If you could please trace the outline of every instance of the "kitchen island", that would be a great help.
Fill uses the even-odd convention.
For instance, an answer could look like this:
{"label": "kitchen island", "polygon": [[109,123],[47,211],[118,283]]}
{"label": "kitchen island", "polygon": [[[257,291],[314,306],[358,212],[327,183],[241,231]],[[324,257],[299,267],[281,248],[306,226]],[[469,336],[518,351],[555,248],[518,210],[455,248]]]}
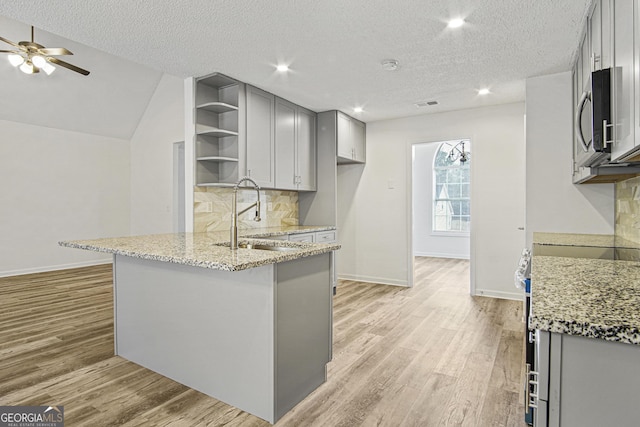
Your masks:
{"label": "kitchen island", "polygon": [[565,427],[593,425],[637,426],[637,416],[632,409],[637,405],[640,392],[640,265],[637,260],[640,249],[614,240],[613,236],[534,233],[534,252],[531,277],[531,312],[528,327],[535,332],[535,372],[532,376],[535,426],[561,426]]}
{"label": "kitchen island", "polygon": [[197,390],[273,423],[326,380],[326,364],[331,360],[332,344],[332,251],[339,249],[339,245],[240,238],[240,245],[248,244],[254,248],[229,249],[228,233],[179,233],[171,234],[60,242],[61,246],[112,253],[114,257],[114,309],[116,354]]}

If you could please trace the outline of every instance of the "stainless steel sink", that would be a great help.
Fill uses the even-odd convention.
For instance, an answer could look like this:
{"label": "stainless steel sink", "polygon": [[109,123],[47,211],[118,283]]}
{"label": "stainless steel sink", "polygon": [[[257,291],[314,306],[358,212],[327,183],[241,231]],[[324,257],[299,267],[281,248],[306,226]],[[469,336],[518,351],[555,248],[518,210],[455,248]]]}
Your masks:
{"label": "stainless steel sink", "polygon": [[[302,247],[292,246],[281,246],[262,243],[254,243],[245,241],[243,242],[239,242],[238,249],[262,250],[271,251],[279,251],[283,252],[299,250]],[[215,246],[225,246],[228,248],[231,246],[229,242],[225,242],[223,243],[216,243]]]}
{"label": "stainless steel sink", "polygon": [[242,249],[264,250],[273,251],[283,251],[283,252],[296,250],[301,248],[294,247],[280,246],[276,246],[261,244],[241,243],[237,246]]}

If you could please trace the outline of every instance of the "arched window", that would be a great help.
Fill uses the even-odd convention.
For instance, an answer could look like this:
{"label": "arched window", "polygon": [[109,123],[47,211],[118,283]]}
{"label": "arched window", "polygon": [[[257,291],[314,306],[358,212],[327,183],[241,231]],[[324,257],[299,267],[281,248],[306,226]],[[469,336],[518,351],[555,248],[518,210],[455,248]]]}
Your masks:
{"label": "arched window", "polygon": [[434,157],[434,165],[433,169],[434,179],[432,231],[436,232],[453,233],[468,233],[470,229],[470,172],[471,148],[469,140],[442,142]]}

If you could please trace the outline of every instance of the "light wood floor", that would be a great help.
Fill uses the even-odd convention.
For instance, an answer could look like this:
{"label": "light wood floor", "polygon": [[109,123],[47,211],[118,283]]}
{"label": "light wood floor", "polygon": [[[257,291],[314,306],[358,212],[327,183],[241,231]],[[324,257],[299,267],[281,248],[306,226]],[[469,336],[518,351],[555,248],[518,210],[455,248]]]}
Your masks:
{"label": "light wood floor", "polygon": [[[522,399],[523,331],[521,302],[468,296],[469,261],[428,258],[416,258],[416,285],[411,289],[346,281],[341,283],[334,301],[334,360],[328,365],[328,381],[281,419],[276,426],[390,426],[524,426]],[[0,279],[0,405],[64,405],[66,426],[269,426],[264,421],[113,355],[113,332],[112,275],[110,265]]]}

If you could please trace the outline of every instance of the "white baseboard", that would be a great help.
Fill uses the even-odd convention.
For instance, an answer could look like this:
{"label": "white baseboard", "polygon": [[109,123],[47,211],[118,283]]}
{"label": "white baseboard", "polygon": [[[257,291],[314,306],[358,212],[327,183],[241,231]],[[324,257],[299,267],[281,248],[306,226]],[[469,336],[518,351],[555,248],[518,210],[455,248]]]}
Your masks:
{"label": "white baseboard", "polygon": [[398,286],[409,287],[409,286],[406,280],[399,280],[393,279],[363,276],[351,275],[347,274],[338,275],[338,280],[344,280],[357,281],[361,282],[378,284]]}
{"label": "white baseboard", "polygon": [[481,296],[497,298],[502,299],[515,300],[522,301],[524,298],[524,292],[515,290],[512,292],[497,291],[493,290],[481,289],[476,289],[476,293],[475,296]]}
{"label": "white baseboard", "polygon": [[418,257],[427,257],[442,258],[461,259],[465,259],[469,260],[471,256],[467,255],[455,254],[440,253],[414,252],[413,256]]}
{"label": "white baseboard", "polygon": [[111,264],[113,259],[109,258],[110,259],[103,259],[87,261],[65,264],[41,267],[30,268],[26,269],[3,271],[0,272],[0,277],[6,277],[37,273],[69,269],[83,267],[107,264]]}

